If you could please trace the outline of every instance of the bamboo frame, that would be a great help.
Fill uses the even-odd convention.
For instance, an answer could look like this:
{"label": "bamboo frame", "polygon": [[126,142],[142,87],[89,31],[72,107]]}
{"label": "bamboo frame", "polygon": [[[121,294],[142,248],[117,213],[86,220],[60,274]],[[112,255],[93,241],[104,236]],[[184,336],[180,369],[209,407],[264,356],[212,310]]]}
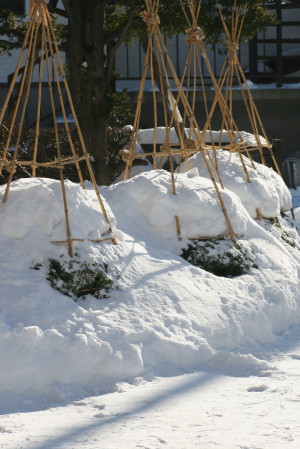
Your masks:
{"label": "bamboo frame", "polygon": [[[160,21],[158,15],[159,0],[145,0],[146,10],[140,14],[147,25],[148,33],[148,45],[146,50],[143,70],[138,97],[132,135],[128,150],[122,150],[121,154],[126,165],[123,179],[129,178],[131,174],[132,160],[151,155],[154,168],[156,168],[156,157],[168,156],[170,165],[172,194],[176,195],[175,177],[172,156],[176,155],[185,160],[188,170],[189,166],[187,159],[191,154],[201,153],[204,163],[211,179],[228,229],[228,234],[236,247],[237,245],[236,235],[233,229],[217,182],[224,188],[217,169],[209,150],[203,139],[203,135],[200,131],[192,108],[189,103],[173,65],[159,28]],[[152,54],[155,50],[158,62],[159,76],[166,133],[165,141],[157,154],[156,130],[154,134],[153,151],[146,153],[137,153],[136,149],[146,77],[150,68],[151,85],[153,93],[154,109],[154,129],[157,125],[157,112],[154,75]],[[184,126],[180,123],[178,106],[180,102],[183,108],[185,120],[189,122],[190,134],[186,137]],[[170,132],[173,125],[176,130],[179,142],[175,144],[170,144]],[[170,71],[175,82],[177,93],[177,99],[173,97],[169,77]],[[178,240],[182,240],[179,216],[174,216]],[[166,105],[168,101],[171,106],[172,113],[169,119],[166,112]],[[166,93],[163,84],[167,87]]]}
{"label": "bamboo frame", "polygon": [[[281,172],[273,151],[272,146],[267,136],[260,116],[247,82],[246,77],[240,63],[237,53],[239,47],[243,25],[247,8],[247,2],[243,5],[237,6],[235,0],[231,12],[230,26],[227,22],[219,4],[219,11],[227,41],[227,52],[221,73],[219,83],[220,89],[225,89],[225,99],[232,114],[233,109],[232,92],[234,77],[238,82],[238,86],[241,93],[244,105],[249,122],[255,141],[255,145],[252,145],[250,151],[258,151],[262,164],[267,165],[263,151],[265,147],[270,153],[276,171],[281,177]],[[261,140],[261,134],[266,142],[263,144]],[[250,157],[248,151],[246,156]]]}
{"label": "bamboo frame", "polygon": [[[80,242],[84,239],[72,238],[67,198],[64,180],[64,166],[68,164],[75,164],[82,189],[85,188],[80,166],[81,161],[85,162],[96,194],[100,209],[108,226],[108,236],[102,239],[89,240],[98,243],[110,240],[113,244],[117,243],[102,199],[95,178],[75,111],[56,39],[51,17],[44,0],[30,0],[30,20],[18,61],[7,95],[0,113],[0,124],[3,120],[12,94],[16,85],[22,62],[27,50],[27,55],[23,73],[20,82],[19,91],[10,122],[6,144],[3,153],[0,157],[0,174],[4,167],[9,173],[6,188],[2,202],[7,202],[10,186],[17,166],[27,166],[31,168],[31,176],[35,177],[39,167],[50,167],[58,169],[62,193],[62,197],[66,228],[66,240],[51,242],[57,244],[67,244],[69,256],[73,257],[72,242]],[[33,156],[31,161],[18,160],[18,152],[22,134],[25,115],[29,97],[35,58],[37,49],[40,53],[38,75],[38,86],[37,107]],[[37,162],[40,129],[42,96],[42,86],[44,71],[46,72],[54,128],[57,157],[53,162]],[[72,155],[63,159],[61,155],[59,132],[55,108],[54,94],[51,79],[51,67],[53,71],[64,121],[64,125]],[[68,102],[73,116],[81,147],[81,156],[76,152],[67,119],[67,115],[61,87],[61,78],[65,89]],[[18,116],[19,120],[14,151],[13,159],[8,161],[8,152]],[[37,42],[41,43],[39,49]]]}
{"label": "bamboo frame", "polygon": [[[206,120],[201,132],[205,136],[208,131],[211,139],[211,149],[214,155],[214,163],[217,170],[218,168],[218,163],[216,155],[216,149],[225,149],[239,154],[240,161],[245,175],[246,181],[250,183],[251,181],[246,165],[241,153],[245,152],[251,161],[253,169],[255,167],[250,152],[252,149],[249,144],[247,146],[241,136],[233,116],[232,111],[222,93],[222,91],[213,73],[204,43],[204,34],[202,30],[198,25],[201,7],[201,0],[187,0],[187,6],[184,6],[182,0],[180,0],[183,12],[187,22],[188,28],[186,31],[189,49],[184,71],[181,80],[183,86],[186,76],[187,78],[187,92],[192,92],[193,99],[192,104],[195,107],[196,75],[200,75],[204,107],[204,113]],[[214,88],[215,96],[211,107],[209,110],[205,90],[203,72],[201,65],[202,59],[208,72]],[[215,141],[212,134],[211,121],[218,105],[222,119],[222,124],[220,128],[220,135],[218,141]],[[222,145],[222,133],[224,127],[229,139],[229,145]],[[193,72],[194,83],[191,90],[190,81],[192,68]]]}

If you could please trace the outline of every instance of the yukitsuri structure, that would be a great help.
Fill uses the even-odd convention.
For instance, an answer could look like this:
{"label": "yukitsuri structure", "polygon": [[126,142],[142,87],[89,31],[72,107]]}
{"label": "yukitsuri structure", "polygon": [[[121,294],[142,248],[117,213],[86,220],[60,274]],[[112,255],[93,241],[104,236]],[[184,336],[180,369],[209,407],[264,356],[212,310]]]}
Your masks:
{"label": "yukitsuri structure", "polygon": [[[208,136],[214,156],[215,166],[218,170],[218,162],[216,149],[221,149],[238,154],[247,182],[251,184],[251,179],[242,154],[246,155],[255,171],[256,166],[252,156],[253,152],[258,153],[262,164],[266,166],[265,153],[269,152],[274,167],[280,176],[280,170],[273,152],[273,148],[268,139],[237,54],[241,37],[247,6],[236,6],[236,1],[232,7],[232,13],[229,21],[230,26],[226,21],[219,4],[218,8],[226,36],[227,52],[218,82],[214,76],[204,44],[204,33],[198,25],[202,0],[186,0],[185,5],[179,0],[189,28],[186,30],[188,47],[188,53],[184,70],[181,80],[182,87],[186,82],[186,89],[193,113],[195,113],[196,96],[197,88],[196,80],[200,77],[201,91],[203,97],[204,111],[202,111],[206,121],[201,131],[206,141]],[[233,82],[237,78],[245,109],[245,116],[248,117],[251,130],[251,139],[244,140],[236,124],[233,103]],[[202,64],[206,67],[215,91],[215,97],[209,109],[206,97]],[[211,124],[218,107],[222,120],[218,131],[213,131]],[[222,143],[224,130],[229,143]],[[262,216],[258,210],[258,218]],[[291,209],[292,217],[294,218],[293,210]]]}
{"label": "yukitsuri structure", "polygon": [[[197,85],[197,79],[200,79],[201,91],[203,102],[203,110],[196,113],[202,115],[202,120],[204,124],[201,130],[203,137],[207,142],[205,147],[210,147],[214,155],[214,163],[217,170],[218,162],[216,155],[216,149],[222,149],[238,153],[247,183],[251,181],[242,153],[245,152],[251,161],[253,168],[255,168],[254,164],[247,146],[241,136],[233,116],[232,112],[222,92],[222,88],[216,79],[210,64],[209,59],[204,42],[205,36],[203,31],[198,24],[201,11],[201,6],[202,0],[188,0],[184,3],[180,0],[181,5],[188,27],[186,31],[188,51],[185,65],[181,80],[182,86],[186,84],[187,95],[189,99],[193,113],[195,114],[196,98],[196,94],[199,89]],[[211,106],[209,107],[205,90],[203,69],[203,65],[208,73],[214,89],[215,95]],[[212,121],[216,122],[216,115],[222,118],[216,131],[212,129]]]}
{"label": "yukitsuri structure", "polygon": [[[53,242],[57,244],[67,244],[69,256],[73,256],[72,242],[77,241],[82,241],[82,239],[72,237],[69,216],[66,190],[64,180],[64,166],[71,164],[75,165],[81,186],[84,190],[84,181],[80,164],[86,164],[86,168],[94,187],[101,211],[107,223],[107,234],[105,238],[93,241],[98,242],[106,240],[116,243],[105,207],[96,182],[74,108],[54,30],[51,17],[44,0],[30,0],[30,19],[16,68],[5,100],[0,115],[0,123],[2,124],[8,109],[9,102],[15,88],[18,84],[18,91],[12,113],[9,113],[6,143],[0,154],[0,173],[5,169],[8,173],[8,180],[2,201],[4,204],[8,200],[10,186],[17,166],[21,166],[31,170],[31,176],[36,178],[39,167],[58,169],[62,192],[62,205],[64,209],[66,228],[66,240]],[[48,88],[54,126],[56,156],[54,160],[46,162],[39,162],[38,153],[38,148],[40,132],[42,93],[42,82],[45,72],[48,82]],[[38,75],[38,92],[33,157],[31,161],[18,159],[19,152],[23,131],[24,120],[28,104],[34,69],[34,63],[39,60]],[[53,86],[51,82],[51,73],[54,73],[55,83],[63,116],[63,123],[72,155],[68,157],[61,157],[60,130],[57,121]],[[68,122],[66,110],[61,87],[61,80],[63,81],[68,104],[74,119],[76,129],[80,143],[80,153],[76,150]],[[9,149],[13,143],[13,158],[9,157]],[[22,60],[25,59],[25,65],[21,71]],[[21,73],[19,86],[16,79]]]}
{"label": "yukitsuri structure", "polygon": [[[126,164],[124,179],[130,178],[133,161],[140,158],[148,157],[152,159],[154,169],[160,168],[159,159],[165,156],[169,161],[172,190],[172,194],[176,196],[176,186],[173,162],[173,157],[177,156],[180,160],[184,160],[189,170],[188,158],[197,152],[201,153],[205,165],[214,186],[216,194],[226,222],[228,230],[227,236],[237,245],[236,237],[223,201],[218,182],[222,189],[223,185],[209,150],[212,148],[204,143],[203,135],[199,130],[195,116],[176,73],[159,27],[160,23],[158,14],[159,0],[145,0],[146,10],[140,14],[147,25],[148,33],[148,46],[146,51],[142,76],[140,86],[136,111],[131,139],[128,150],[121,150],[122,157]],[[150,75],[153,101],[153,147],[151,152],[137,152],[138,135],[146,80],[149,71]],[[162,100],[164,126],[166,131],[164,142],[157,152],[157,134],[158,122],[157,99],[156,88],[159,88]],[[180,218],[175,215],[175,221],[178,239],[181,240]],[[178,143],[171,143],[171,131],[173,127],[176,131]],[[154,53],[157,59],[158,71],[158,77],[155,78],[153,58]],[[171,74],[177,90],[176,99],[173,94],[169,74]],[[187,122],[189,131],[184,127]],[[183,124],[182,114],[186,118]],[[220,236],[212,236],[211,238],[222,237]]]}
{"label": "yukitsuri structure", "polygon": [[227,52],[223,67],[221,71],[219,83],[220,88],[225,90],[225,98],[232,118],[234,115],[232,93],[234,81],[237,81],[238,87],[241,93],[245,110],[245,116],[248,117],[250,128],[253,135],[254,143],[244,145],[248,152],[248,156],[251,158],[249,154],[253,151],[259,153],[261,164],[266,165],[265,153],[269,151],[273,165],[279,175],[280,169],[274,155],[272,146],[266,134],[263,124],[256,106],[243,70],[240,63],[237,52],[239,48],[244,21],[247,10],[247,4],[238,6],[235,1],[231,11],[231,16],[227,21],[219,4],[219,11],[223,25],[226,38]]}

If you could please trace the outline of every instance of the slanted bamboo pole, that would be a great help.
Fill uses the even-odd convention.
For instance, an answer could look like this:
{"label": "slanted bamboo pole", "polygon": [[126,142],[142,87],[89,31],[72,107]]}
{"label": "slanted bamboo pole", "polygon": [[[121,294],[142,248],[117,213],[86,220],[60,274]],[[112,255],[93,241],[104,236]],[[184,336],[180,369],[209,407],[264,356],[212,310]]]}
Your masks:
{"label": "slanted bamboo pole", "polygon": [[[35,44],[36,40],[35,28],[34,23],[31,27],[31,32],[29,41],[28,56],[25,65],[23,74],[22,74],[20,86],[17,99],[11,119],[6,143],[3,155],[2,156],[2,161],[6,160],[8,150],[10,146],[11,139],[13,132],[18,111],[18,109],[22,99],[24,89],[24,85],[27,78],[28,67],[30,67],[29,72],[31,76],[33,65],[33,60],[32,49]],[[9,99],[10,99],[15,83],[12,83],[2,109],[1,114],[3,118],[7,108]],[[23,112],[21,118],[19,129],[22,128],[22,123]],[[0,174],[2,173],[3,163],[0,163]],[[23,107],[24,114],[26,108],[26,99],[24,101],[25,107]],[[15,78],[16,72],[14,73],[13,79]],[[20,67],[17,66],[18,73]],[[16,144],[16,149],[18,146]]]}
{"label": "slanted bamboo pole", "polygon": [[[237,49],[238,49],[245,17],[247,6],[247,2],[242,6],[236,6],[236,0],[233,6],[231,18],[231,31],[228,27],[220,5],[219,7],[219,11],[226,37],[228,50],[226,58],[227,64],[231,66],[231,71],[235,73],[243,100],[252,131],[256,142],[256,146],[260,156],[261,161],[265,166],[266,164],[263,147],[267,148],[270,152],[272,160],[277,171],[280,175],[280,170],[273,152],[272,147],[268,139],[259,114],[255,104],[244,73],[237,55]],[[228,75],[228,69],[223,78],[220,76],[220,84],[223,85],[225,80]],[[260,133],[261,132],[266,143],[262,144]],[[248,152],[247,155],[253,165],[254,165],[251,157]],[[233,79],[233,73],[230,78]],[[232,107],[232,99],[231,101],[231,109]],[[246,94],[244,91],[245,88]]]}
{"label": "slanted bamboo pole", "polygon": [[143,70],[139,91],[137,103],[135,117],[134,119],[133,130],[128,152],[128,157],[126,161],[126,165],[124,173],[124,181],[130,176],[130,172],[132,164],[132,158],[135,152],[137,143],[139,126],[140,122],[140,118],[142,106],[142,102],[145,84],[146,77],[148,69],[149,63],[149,59],[150,51],[152,47],[152,43],[149,38],[144,61],[144,65]]}
{"label": "slanted bamboo pole", "polygon": [[153,97],[154,113],[154,117],[153,138],[153,168],[156,169],[156,150],[157,140],[156,136],[157,132],[157,106],[156,91],[154,78],[153,67],[153,53],[152,40],[150,40],[151,44],[150,55],[150,63],[151,81],[152,93]]}
{"label": "slanted bamboo pole", "polygon": [[[112,235],[112,229],[110,221],[102,199],[99,190],[92,168],[88,155],[82,133],[75,110],[69,87],[66,79],[66,75],[64,70],[57,43],[55,36],[54,30],[51,22],[49,22],[49,28],[52,36],[54,47],[56,51],[60,70],[67,96],[69,104],[76,128],[80,142],[83,154],[87,156],[86,158],[86,162],[89,174],[97,197],[99,205],[108,226],[108,232]],[[83,188],[85,188],[81,172],[80,167],[78,169],[78,173],[80,173],[80,180]],[[74,157],[76,157],[76,153],[73,145],[71,145],[71,149]],[[114,236],[112,236],[112,240],[114,244],[117,244],[116,240]]]}
{"label": "slanted bamboo pole", "polygon": [[[70,129],[68,123],[60,82],[58,70],[55,59],[53,47],[57,55],[59,66],[61,76],[63,80],[74,121],[77,129],[79,128],[71,97],[66,80],[65,72],[63,66],[60,56],[60,53],[56,41],[54,30],[51,22],[49,21],[46,29],[50,53],[52,60],[52,64],[56,82],[58,93],[59,100],[63,116],[65,128],[71,151],[74,157],[76,156],[76,153],[71,135]],[[85,189],[84,181],[79,164],[76,162],[76,167],[80,182],[82,188]],[[81,135],[79,135],[81,145],[84,145],[84,143]],[[75,116],[74,118],[73,112]]]}
{"label": "slanted bamboo pole", "polygon": [[36,119],[35,136],[33,154],[32,177],[36,177],[36,165],[35,167],[37,156],[39,138],[40,126],[41,111],[42,91],[43,66],[45,49],[45,39],[44,32],[42,32],[42,38],[41,36],[42,41],[41,46],[41,54],[39,66],[38,94],[37,113]]}
{"label": "slanted bamboo pole", "polygon": [[5,100],[0,113],[0,122],[2,125],[3,118],[5,113],[12,93],[16,82],[24,55],[24,54],[26,50],[29,37],[33,27],[34,27],[34,21],[30,20],[28,28],[26,33],[21,51],[19,57],[15,71],[9,88],[8,93]]}
{"label": "slanted bamboo pole", "polygon": [[[37,23],[34,28],[35,32],[33,44],[30,49],[30,52],[28,52],[28,57],[23,74],[20,88],[17,101],[15,107],[12,117],[5,149],[5,160],[4,157],[1,166],[2,167],[6,159],[6,155],[10,144],[11,138],[15,124],[16,118],[18,113],[21,100],[23,94],[25,79],[27,83],[25,96],[23,100],[23,106],[20,119],[20,123],[18,129],[17,139],[14,151],[12,163],[9,169],[9,174],[7,182],[5,191],[2,202],[6,203],[10,187],[15,171],[15,166],[17,161],[19,145],[20,143],[24,119],[29,96],[30,87],[34,61],[34,50],[36,43],[38,32],[39,26]],[[27,76],[28,65],[29,67],[29,76]]]}

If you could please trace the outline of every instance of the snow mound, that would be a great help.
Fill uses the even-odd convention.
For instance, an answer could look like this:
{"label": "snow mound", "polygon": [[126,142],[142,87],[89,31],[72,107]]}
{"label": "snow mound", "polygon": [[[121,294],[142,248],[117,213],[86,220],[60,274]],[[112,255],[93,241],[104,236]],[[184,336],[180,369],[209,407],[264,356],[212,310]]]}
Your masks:
{"label": "snow mound", "polygon": [[[44,178],[30,178],[17,180],[11,184],[7,202],[1,205],[0,212],[0,239],[12,239],[20,241],[14,245],[20,245],[25,254],[30,254],[31,259],[35,250],[41,251],[43,247],[48,247],[50,241],[66,241],[66,224],[61,186],[60,181]],[[72,238],[81,239],[101,239],[108,235],[109,227],[101,211],[95,192],[83,189],[78,185],[66,180],[65,184],[70,226]],[[115,220],[107,204],[104,204],[110,219],[112,227],[115,228]],[[6,186],[0,186],[0,199],[4,193]]]}
{"label": "snow mound", "polygon": [[[250,184],[246,180],[245,174],[238,153],[231,153],[227,151],[217,150],[216,154],[218,163],[218,167],[221,179],[225,188],[235,193],[240,199],[242,203],[252,218],[257,216],[256,208],[260,209],[261,214],[266,217],[274,217],[279,216],[281,211],[287,211],[291,209],[292,205],[292,200],[291,195],[282,178],[273,170],[256,162],[255,164],[256,169],[253,168],[249,159],[242,156],[251,180]],[[197,168],[201,177],[210,178],[200,153],[189,158],[189,164],[191,168]],[[186,172],[187,168],[185,163],[181,163],[180,172]]]}
{"label": "snow mound", "polygon": [[[209,237],[227,234],[228,230],[224,215],[221,208],[216,191],[211,181],[199,176],[197,168],[186,173],[175,174],[175,180],[176,196],[172,191],[171,174],[163,170],[159,170],[147,172],[137,175],[131,179],[115,185],[110,188],[112,204],[119,198],[124,205],[123,215],[132,215],[137,223],[143,223],[143,233],[153,233],[167,241],[177,241],[175,216],[179,217],[182,238],[201,237]],[[237,235],[244,235],[249,217],[236,195],[227,190],[222,192],[222,197],[229,214],[232,225]],[[128,203],[121,200],[126,197]],[[126,208],[129,202],[130,209]]]}
{"label": "snow mound", "polygon": [[[111,210],[106,206],[113,223],[118,222],[118,245],[92,243],[87,239],[105,235],[107,228],[92,190],[83,191],[79,186],[70,182],[66,182],[72,236],[86,239],[77,245],[78,258],[96,263],[105,262],[119,274],[119,290],[112,291],[109,299],[97,300],[91,295],[76,302],[51,288],[47,280],[49,257],[68,261],[66,245],[58,246],[51,244],[52,239],[65,239],[65,224],[59,182],[45,179],[20,180],[13,184],[7,203],[0,208],[0,347],[1,359],[0,382],[0,409],[18,397],[33,400],[37,398],[47,403],[63,402],[89,394],[118,390],[120,382],[138,383],[137,378],[151,379],[155,376],[172,376],[197,370],[204,370],[236,376],[270,373],[272,366],[260,357],[263,345],[268,344],[291,326],[300,323],[300,289],[299,280],[300,252],[269,233],[252,220],[236,195],[228,190],[223,196],[234,226],[245,235],[239,240],[255,254],[258,267],[250,274],[231,279],[220,278],[191,265],[177,255],[178,243],[173,215],[178,214],[184,235],[194,232],[216,233],[224,229],[223,215],[219,208],[211,181],[201,178],[195,170],[189,173],[176,175],[177,196],[172,195],[170,174],[162,171],[141,174],[132,179],[101,190]],[[41,269],[33,269],[38,260]]]}

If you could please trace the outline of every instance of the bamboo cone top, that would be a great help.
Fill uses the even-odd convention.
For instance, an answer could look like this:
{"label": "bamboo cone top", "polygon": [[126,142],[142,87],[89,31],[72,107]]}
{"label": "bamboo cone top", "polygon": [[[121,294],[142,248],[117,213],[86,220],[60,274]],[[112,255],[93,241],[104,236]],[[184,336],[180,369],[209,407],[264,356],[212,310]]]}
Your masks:
{"label": "bamboo cone top", "polygon": [[230,64],[237,64],[239,63],[237,55],[237,51],[239,50],[239,43],[244,22],[247,4],[241,6],[237,6],[235,1],[232,11],[232,18],[231,20],[232,24],[231,29],[231,34],[226,23],[221,7],[219,5],[219,11],[220,15],[223,25],[226,36],[226,45],[230,56],[229,61]]}
{"label": "bamboo cone top", "polygon": [[51,16],[46,5],[45,0],[30,0],[30,16],[31,20],[33,20],[39,23],[43,23],[44,26],[48,26],[48,20],[52,21]]}
{"label": "bamboo cone top", "polygon": [[200,27],[196,26],[194,26],[185,30],[187,37],[187,41],[188,45],[192,45],[192,44],[205,39],[205,36],[203,31]]}
{"label": "bamboo cone top", "polygon": [[159,0],[148,1],[146,0],[146,4],[147,10],[142,12],[139,14],[147,25],[149,34],[152,34],[155,28],[160,24],[160,20],[158,14],[158,10]]}

